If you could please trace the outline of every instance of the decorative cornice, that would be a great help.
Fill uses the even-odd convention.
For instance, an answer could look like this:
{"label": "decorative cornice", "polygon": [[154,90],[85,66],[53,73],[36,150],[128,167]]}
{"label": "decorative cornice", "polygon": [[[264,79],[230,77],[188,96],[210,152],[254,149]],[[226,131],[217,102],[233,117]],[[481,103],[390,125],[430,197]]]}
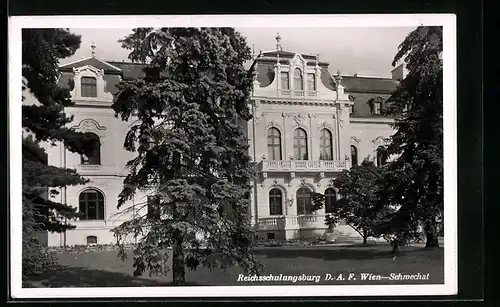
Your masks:
{"label": "decorative cornice", "polygon": [[351,141],[357,143],[355,144],[359,144],[361,141],[361,139],[355,136],[351,136]]}
{"label": "decorative cornice", "polygon": [[71,127],[77,130],[86,131],[104,130],[108,129],[106,127],[102,126],[100,126],[98,122],[93,119],[90,119],[86,118],[88,119],[83,119],[78,125]]}
{"label": "decorative cornice", "polygon": [[324,121],[320,124],[319,128],[321,129],[326,128],[333,129],[331,125],[325,121]]}
{"label": "decorative cornice", "polygon": [[284,98],[280,98],[262,97],[254,96],[256,97],[252,97],[252,99],[258,99],[260,100],[262,104],[281,105],[301,105],[322,106],[335,106],[336,104],[337,103],[333,100],[312,100],[304,99]]}

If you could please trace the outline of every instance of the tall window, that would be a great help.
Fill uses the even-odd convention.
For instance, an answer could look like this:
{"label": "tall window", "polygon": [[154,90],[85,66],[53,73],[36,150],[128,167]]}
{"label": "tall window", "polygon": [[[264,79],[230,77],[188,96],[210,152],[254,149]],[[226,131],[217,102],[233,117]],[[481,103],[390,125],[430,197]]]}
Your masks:
{"label": "tall window", "polygon": [[332,135],[330,131],[326,129],[322,129],[320,132],[320,160],[332,160],[333,158],[332,137]]}
{"label": "tall window", "polygon": [[380,113],[381,111],[381,102],[379,102],[375,101],[374,103],[373,101],[373,114],[382,114]]}
{"label": "tall window", "polygon": [[307,76],[308,86],[308,90],[311,91],[316,91],[316,75],[313,73],[308,73]]}
{"label": "tall window", "polygon": [[307,135],[306,133],[303,129],[299,128],[294,131],[294,159],[297,160],[308,160],[308,152],[307,139]]}
{"label": "tall window", "polygon": [[301,70],[298,68],[297,67],[294,71],[294,78],[293,76],[294,84],[294,89],[297,90],[303,90],[303,79]]}
{"label": "tall window", "polygon": [[352,166],[357,166],[358,164],[358,152],[357,148],[353,145],[351,145],[351,158]]}
{"label": "tall window", "polygon": [[82,220],[104,220],[104,197],[102,193],[94,189],[89,189],[81,193],[79,197],[79,211],[81,215],[80,218]]}
{"label": "tall window", "polygon": [[92,77],[82,77],[81,80],[81,96],[84,97],[97,97],[97,91],[96,78]]}
{"label": "tall window", "polygon": [[289,73],[287,72],[281,72],[281,89],[284,90],[288,90],[290,89],[289,80]]}
{"label": "tall window", "polygon": [[377,159],[377,165],[380,166],[385,165],[387,162],[387,155],[386,155],[384,147],[380,146],[377,149],[376,155]]}
{"label": "tall window", "polygon": [[335,212],[333,210],[335,206],[336,198],[337,196],[335,190],[331,188],[329,188],[325,190],[325,213],[331,213]]}
{"label": "tall window", "polygon": [[90,152],[81,156],[81,164],[92,165],[100,165],[101,163],[101,157],[100,153],[101,149],[101,145],[100,141],[99,136],[93,133],[87,133],[87,136],[91,138],[92,147]]}
{"label": "tall window", "polygon": [[281,136],[280,131],[276,128],[270,128],[268,131],[267,141],[268,155],[268,159],[271,160],[281,160],[282,158],[281,141]]}
{"label": "tall window", "polygon": [[311,192],[309,189],[305,188],[300,188],[297,192],[296,196],[297,200],[297,213],[298,215],[307,214],[311,214],[312,212],[311,207],[312,201],[311,196]]}
{"label": "tall window", "polygon": [[282,201],[283,199],[281,190],[276,188],[273,188],[269,193],[269,209],[270,215],[281,215],[283,214],[283,210]]}

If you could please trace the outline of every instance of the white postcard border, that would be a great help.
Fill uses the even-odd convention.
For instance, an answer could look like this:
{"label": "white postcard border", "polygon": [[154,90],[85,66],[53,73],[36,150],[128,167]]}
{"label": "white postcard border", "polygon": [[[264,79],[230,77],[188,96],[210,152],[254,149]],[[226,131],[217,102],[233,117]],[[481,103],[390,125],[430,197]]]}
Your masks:
{"label": "white postcard border", "polygon": [[[18,16],[9,18],[9,102],[10,182],[11,296],[17,298],[101,298],[124,297],[245,297],[366,296],[409,296],[432,295],[452,295],[458,292],[457,256],[457,141],[456,84],[457,77],[456,62],[456,16],[452,14],[374,14],[368,15],[244,15],[126,16]],[[21,133],[22,129],[21,116],[21,91],[22,83],[21,28],[120,28],[169,26],[184,27],[196,26],[267,27],[404,27],[422,25],[443,26],[444,122],[444,175],[445,281],[442,285],[377,285],[279,286],[214,286],[192,287],[163,287],[49,288],[22,288],[21,266],[22,262],[22,172],[22,158]]]}

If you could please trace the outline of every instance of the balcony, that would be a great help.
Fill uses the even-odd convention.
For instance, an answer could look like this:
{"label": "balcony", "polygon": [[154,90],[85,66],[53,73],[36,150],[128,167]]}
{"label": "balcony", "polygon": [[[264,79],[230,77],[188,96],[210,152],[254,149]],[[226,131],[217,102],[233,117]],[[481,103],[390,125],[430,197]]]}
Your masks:
{"label": "balcony", "polygon": [[261,172],[339,172],[343,170],[348,169],[349,165],[346,161],[324,160],[311,161],[305,160],[262,160],[258,165],[258,170]]}
{"label": "balcony", "polygon": [[279,97],[288,98],[305,98],[310,97],[314,98],[318,96],[318,95],[317,91],[311,91],[297,90],[293,90],[283,89],[279,91]]}
{"label": "balcony", "polygon": [[260,230],[273,230],[296,229],[325,228],[326,228],[325,221],[325,215],[321,215],[307,214],[309,215],[289,216],[282,216],[268,217],[258,218],[258,222],[257,227]]}

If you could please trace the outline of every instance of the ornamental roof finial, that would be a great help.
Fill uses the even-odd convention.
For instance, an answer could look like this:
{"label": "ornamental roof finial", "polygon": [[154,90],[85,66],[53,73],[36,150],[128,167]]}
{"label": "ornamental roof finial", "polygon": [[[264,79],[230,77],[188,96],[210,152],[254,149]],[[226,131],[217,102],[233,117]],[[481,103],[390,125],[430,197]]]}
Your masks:
{"label": "ornamental roof finial", "polygon": [[96,47],[94,41],[93,41],[91,46],[92,50],[92,57],[95,57],[95,49]]}
{"label": "ornamental roof finial", "polygon": [[278,32],[277,35],[275,38],[277,42],[276,48],[277,46],[277,51],[282,51],[282,47],[280,41],[281,43],[281,36],[279,34]]}

